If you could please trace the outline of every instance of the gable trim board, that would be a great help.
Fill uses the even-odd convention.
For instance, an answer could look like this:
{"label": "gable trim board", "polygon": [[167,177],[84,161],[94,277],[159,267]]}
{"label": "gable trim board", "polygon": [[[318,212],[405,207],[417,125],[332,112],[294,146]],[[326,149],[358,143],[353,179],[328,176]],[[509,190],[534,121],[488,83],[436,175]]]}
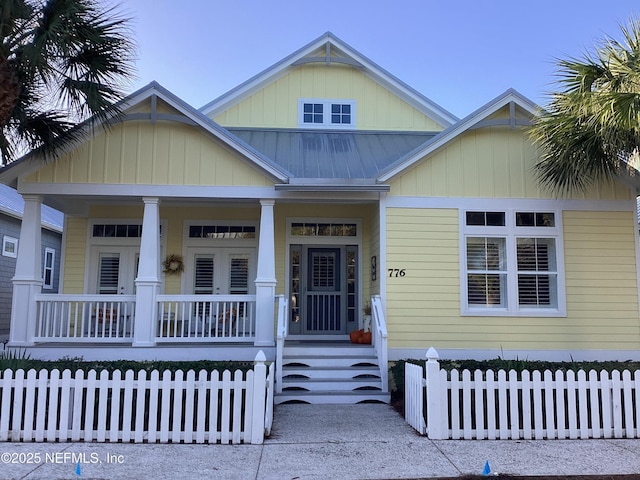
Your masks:
{"label": "gable trim board", "polygon": [[510,128],[515,128],[517,122],[514,116],[514,105],[519,105],[533,116],[538,112],[539,108],[512,88],[508,90],[471,114],[438,134],[434,137],[401,158],[393,165],[376,178],[380,182],[387,182],[399,175],[431,153],[444,146],[465,132],[478,125],[493,113],[508,105],[510,109],[510,117],[509,124]]}
{"label": "gable trim board", "polygon": [[[329,31],[290,55],[219,97],[200,108],[201,112],[213,118],[223,111],[283,76],[293,67],[310,62],[317,62],[321,57],[305,58],[322,48],[326,50],[325,59],[330,57],[330,51],[334,49],[346,56],[348,60],[342,62],[359,67],[370,78],[380,84],[400,97],[423,114],[433,119],[445,127],[455,123],[458,119],[452,114],[397,78],[339,39]],[[328,61],[327,66],[332,62]]]}

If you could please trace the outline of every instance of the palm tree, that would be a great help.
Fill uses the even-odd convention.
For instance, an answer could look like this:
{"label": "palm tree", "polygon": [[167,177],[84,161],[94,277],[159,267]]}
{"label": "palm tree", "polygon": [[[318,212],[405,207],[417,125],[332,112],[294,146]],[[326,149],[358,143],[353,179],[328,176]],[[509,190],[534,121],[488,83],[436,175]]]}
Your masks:
{"label": "palm tree", "polygon": [[626,172],[636,173],[632,166],[637,165],[638,149],[640,145],[640,22],[633,19],[628,27],[621,26],[623,41],[607,38],[595,49],[595,54],[586,54],[583,59],[558,60],[558,83],[562,91],[552,94],[550,104],[535,121],[530,132],[533,139],[542,150],[542,158],[536,166],[536,174],[542,185],[558,193],[582,192]]}
{"label": "palm tree", "polygon": [[128,19],[123,17],[112,7],[104,7],[99,0],[0,0],[0,164],[5,165],[29,150],[39,149],[47,156],[78,136],[81,130],[72,128],[77,122],[95,114],[97,120],[105,120],[117,112],[116,102],[120,99],[127,80],[133,73],[133,47],[127,25]]}

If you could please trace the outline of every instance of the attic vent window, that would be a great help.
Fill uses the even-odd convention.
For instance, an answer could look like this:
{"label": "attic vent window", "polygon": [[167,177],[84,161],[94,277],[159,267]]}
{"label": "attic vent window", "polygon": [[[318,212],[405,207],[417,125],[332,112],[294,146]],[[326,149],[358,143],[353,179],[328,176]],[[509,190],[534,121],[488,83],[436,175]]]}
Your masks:
{"label": "attic vent window", "polygon": [[311,99],[300,99],[298,107],[299,109],[299,126],[305,128],[336,128],[340,129],[349,128],[355,128],[355,100],[349,100]]}

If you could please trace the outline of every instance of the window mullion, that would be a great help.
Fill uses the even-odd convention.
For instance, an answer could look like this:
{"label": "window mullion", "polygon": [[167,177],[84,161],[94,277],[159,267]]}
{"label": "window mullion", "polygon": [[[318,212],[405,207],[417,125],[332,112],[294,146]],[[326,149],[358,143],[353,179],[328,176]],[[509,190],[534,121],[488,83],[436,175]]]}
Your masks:
{"label": "window mullion", "polygon": [[518,294],[517,271],[517,262],[516,241],[514,235],[507,235],[505,240],[507,253],[507,310],[512,312],[518,311]]}

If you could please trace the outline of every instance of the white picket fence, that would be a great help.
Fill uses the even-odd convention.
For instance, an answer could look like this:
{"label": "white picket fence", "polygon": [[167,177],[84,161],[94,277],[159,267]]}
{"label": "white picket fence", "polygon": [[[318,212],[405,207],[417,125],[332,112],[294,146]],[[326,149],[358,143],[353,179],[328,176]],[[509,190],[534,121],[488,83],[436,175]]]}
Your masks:
{"label": "white picket fence", "polygon": [[261,444],[270,431],[273,414],[273,369],[265,364],[265,355],[261,350],[256,357],[254,369],[246,372],[214,371],[186,372],[152,371],[147,379],[146,371],[138,372],[137,377],[131,369],[124,374],[117,370],[110,376],[108,371],[89,371],[85,378],[84,372],[79,370],[72,376],[71,372],[54,370],[4,371],[0,380],[0,441],[47,442],[65,442],[202,443],[244,443]]}
{"label": "white picket fence", "polygon": [[[434,439],[563,439],[612,438],[640,438],[640,371],[586,372],[523,371],[520,375],[515,371],[481,372],[440,370],[437,352],[430,348],[425,369],[419,366],[407,364],[405,371],[405,418],[416,430]],[[426,398],[422,390],[426,388]]]}

